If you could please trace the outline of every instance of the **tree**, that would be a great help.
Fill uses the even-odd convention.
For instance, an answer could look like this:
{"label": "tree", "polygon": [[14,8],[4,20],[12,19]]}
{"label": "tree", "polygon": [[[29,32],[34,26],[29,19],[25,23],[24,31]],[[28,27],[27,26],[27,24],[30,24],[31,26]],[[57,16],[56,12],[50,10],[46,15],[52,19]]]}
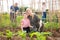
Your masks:
{"label": "tree", "polygon": [[23,0],[21,0],[21,6],[23,6]]}
{"label": "tree", "polygon": [[2,6],[1,9],[2,7],[1,11],[3,12],[3,0],[2,1]]}
{"label": "tree", "polygon": [[12,1],[14,5],[14,0],[12,0]]}
{"label": "tree", "polygon": [[35,9],[35,0],[31,0],[30,7],[33,9]]}
{"label": "tree", "polygon": [[0,13],[1,11],[1,0],[0,1]]}
{"label": "tree", "polygon": [[7,9],[9,13],[9,9],[8,0],[6,0],[7,2]]}
{"label": "tree", "polygon": [[38,11],[40,11],[40,5],[41,7],[40,3],[41,5],[40,1],[42,0],[39,0],[38,5]]}

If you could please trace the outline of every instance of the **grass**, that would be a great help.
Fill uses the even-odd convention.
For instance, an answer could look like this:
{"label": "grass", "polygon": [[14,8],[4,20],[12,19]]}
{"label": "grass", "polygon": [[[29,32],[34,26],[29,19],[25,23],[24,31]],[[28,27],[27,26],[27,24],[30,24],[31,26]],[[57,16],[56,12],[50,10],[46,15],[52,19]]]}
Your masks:
{"label": "grass", "polygon": [[[0,14],[0,27],[10,26],[11,23],[10,19],[10,15],[8,14]],[[17,16],[16,21],[17,19],[17,25],[19,25],[23,17],[24,16]]]}
{"label": "grass", "polygon": [[[4,27],[11,26],[16,26],[15,24],[10,21],[10,15],[6,13],[7,14],[0,14],[0,27]],[[53,21],[54,22],[50,22],[47,20],[47,21],[44,25],[45,27],[49,29],[49,27],[55,28],[53,27],[57,28],[58,28],[58,27],[60,23],[57,23]],[[23,16],[19,16],[19,14],[16,19],[17,23],[17,27],[18,26],[20,26],[21,21],[23,18]],[[40,15],[37,16],[41,19],[43,17]],[[46,19],[48,19],[48,15],[47,18]],[[53,18],[54,18],[54,17],[53,16]]]}

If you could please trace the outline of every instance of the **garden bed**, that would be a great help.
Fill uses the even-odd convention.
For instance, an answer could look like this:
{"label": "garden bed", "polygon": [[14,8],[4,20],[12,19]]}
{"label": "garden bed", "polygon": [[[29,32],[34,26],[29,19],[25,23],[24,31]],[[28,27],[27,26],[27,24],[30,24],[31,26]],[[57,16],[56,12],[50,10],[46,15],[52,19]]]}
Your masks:
{"label": "garden bed", "polygon": [[[17,20],[16,18],[17,22],[17,25],[13,24],[15,23],[10,22],[9,14],[1,14],[0,19],[1,19],[0,22],[0,40],[25,40],[23,39],[28,40],[60,40],[59,37],[60,39],[60,26],[59,28],[60,24],[60,23],[54,22],[48,22],[44,23],[44,32],[42,34],[39,32],[35,32],[27,34],[25,32],[21,32],[21,29],[19,25],[20,25],[21,19],[24,17],[22,16],[17,16]],[[52,35],[49,33],[50,31],[52,34]],[[39,16],[40,18],[40,15]],[[55,20],[55,19],[54,18],[54,20]],[[48,34],[49,34],[49,35],[48,36]],[[32,35],[33,35],[33,36],[32,37]],[[50,35],[51,35],[51,36],[50,37]]]}

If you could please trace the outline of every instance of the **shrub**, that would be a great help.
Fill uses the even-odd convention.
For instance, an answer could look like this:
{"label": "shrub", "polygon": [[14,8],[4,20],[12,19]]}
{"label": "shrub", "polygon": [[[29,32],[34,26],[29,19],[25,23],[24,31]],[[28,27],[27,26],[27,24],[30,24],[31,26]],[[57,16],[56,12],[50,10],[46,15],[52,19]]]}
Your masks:
{"label": "shrub", "polygon": [[21,21],[23,18],[23,16],[17,16],[17,20],[16,18],[17,22],[17,25],[20,25]]}
{"label": "shrub", "polygon": [[6,37],[10,39],[12,36],[13,38],[13,33],[9,30],[6,30]]}
{"label": "shrub", "polygon": [[0,36],[3,36],[3,32],[0,32]]}
{"label": "shrub", "polygon": [[49,32],[44,32],[40,33],[38,32],[34,32],[30,34],[31,39],[34,35],[37,37],[37,40],[46,40],[46,36],[52,34]]}
{"label": "shrub", "polygon": [[58,23],[58,18],[56,13],[54,16],[53,14],[53,16],[52,19],[53,17],[52,21]]}
{"label": "shrub", "polygon": [[22,21],[23,16],[17,16],[16,20],[17,20],[16,24],[11,22],[10,19],[10,15],[7,13],[3,13],[1,14],[0,15],[0,27],[4,27],[9,26],[15,27],[19,25],[20,25],[21,19]]}
{"label": "shrub", "polygon": [[53,22],[48,22],[44,24],[45,28],[50,30],[53,29],[58,29],[59,27],[59,23]]}
{"label": "shrub", "polygon": [[20,37],[24,38],[26,37],[26,32],[24,31],[19,31],[17,32],[18,36],[22,36]]}

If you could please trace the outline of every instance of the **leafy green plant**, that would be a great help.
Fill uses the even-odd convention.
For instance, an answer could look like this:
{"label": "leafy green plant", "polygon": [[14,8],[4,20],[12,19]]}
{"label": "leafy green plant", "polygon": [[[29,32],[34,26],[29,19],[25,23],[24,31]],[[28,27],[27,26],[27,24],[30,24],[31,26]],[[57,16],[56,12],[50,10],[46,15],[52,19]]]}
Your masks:
{"label": "leafy green plant", "polygon": [[0,21],[0,27],[4,27],[9,25],[10,23],[10,21],[9,14],[1,14]]}
{"label": "leafy green plant", "polygon": [[44,27],[47,29],[51,29],[49,30],[54,29],[58,29],[59,27],[59,23],[53,22],[48,22],[44,24]]}
{"label": "leafy green plant", "polygon": [[28,7],[21,6],[20,8],[20,12],[25,12]]}
{"label": "leafy green plant", "polygon": [[50,32],[41,32],[42,35],[47,36],[52,36],[52,33]]}
{"label": "leafy green plant", "polygon": [[54,16],[53,14],[53,16],[52,19],[53,17],[52,21],[58,23],[58,18],[56,13]]}
{"label": "leafy green plant", "polygon": [[0,32],[0,36],[3,36],[3,32]]}
{"label": "leafy green plant", "polygon": [[40,32],[42,33],[36,32],[32,32],[34,33],[30,33],[30,37],[32,38],[35,34],[37,38],[36,40],[46,40],[46,36],[49,36],[53,34],[50,32]]}
{"label": "leafy green plant", "polygon": [[50,29],[51,27],[51,23],[50,22],[46,22],[44,25],[44,26],[46,29]]}
{"label": "leafy green plant", "polygon": [[18,36],[23,38],[23,40],[27,40],[25,39],[26,37],[26,32],[24,31],[19,31],[17,32]]}
{"label": "leafy green plant", "polygon": [[13,37],[13,33],[9,30],[6,30],[6,37],[9,38]]}
{"label": "leafy green plant", "polygon": [[51,25],[53,29],[58,29],[59,27],[59,25],[58,27],[59,23],[54,22],[53,21]]}
{"label": "leafy green plant", "polygon": [[23,16],[17,16],[16,20],[17,20],[16,24],[11,22],[10,19],[10,18],[9,14],[5,13],[7,14],[2,13],[1,15],[0,13],[0,27],[4,27],[9,26],[15,27],[19,25],[20,25],[21,19],[22,21]]}
{"label": "leafy green plant", "polygon": [[24,38],[26,37],[26,32],[24,31],[19,31],[17,32],[18,36],[22,36],[20,37]]}
{"label": "leafy green plant", "polygon": [[40,33],[38,32],[34,32],[30,34],[31,39],[35,34],[37,38],[36,40],[46,40],[46,36],[52,34],[49,32],[44,32]]}
{"label": "leafy green plant", "polygon": [[17,25],[20,25],[21,21],[23,18],[23,16],[17,16],[16,21],[17,19]]}
{"label": "leafy green plant", "polygon": [[17,24],[13,22],[12,23],[11,21],[10,26],[14,28],[17,27]]}
{"label": "leafy green plant", "polygon": [[42,35],[38,32],[32,32],[34,33],[30,33],[30,37],[33,37],[33,35],[39,36]]}

